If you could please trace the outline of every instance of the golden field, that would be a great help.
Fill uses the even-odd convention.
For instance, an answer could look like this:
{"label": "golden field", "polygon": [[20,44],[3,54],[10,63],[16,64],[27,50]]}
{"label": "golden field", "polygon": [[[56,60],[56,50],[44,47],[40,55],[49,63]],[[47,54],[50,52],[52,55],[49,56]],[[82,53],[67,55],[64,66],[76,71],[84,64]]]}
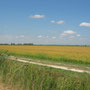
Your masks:
{"label": "golden field", "polygon": [[23,46],[17,45],[0,45],[0,50],[3,50],[1,49],[6,50],[7,50],[14,53],[24,55],[22,54],[31,55],[41,54],[54,58],[58,58],[62,57],[70,59],[82,60],[83,61],[90,62],[90,48],[88,45],[87,47],[81,46],[27,46],[21,45]]}

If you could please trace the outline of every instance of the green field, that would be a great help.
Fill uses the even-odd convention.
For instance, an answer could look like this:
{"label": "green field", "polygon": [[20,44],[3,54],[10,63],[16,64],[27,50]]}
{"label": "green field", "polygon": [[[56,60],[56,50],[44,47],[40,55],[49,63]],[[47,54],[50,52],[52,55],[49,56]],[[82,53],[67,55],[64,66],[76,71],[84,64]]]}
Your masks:
{"label": "green field", "polygon": [[17,45],[1,45],[0,48],[0,82],[4,83],[5,85],[10,87],[14,89],[12,90],[90,90],[90,74],[84,73],[80,73],[63,70],[51,68],[50,67],[46,67],[24,63],[16,61],[14,61],[10,60],[9,56],[23,57],[32,58],[32,60],[38,60],[46,62],[48,62],[48,61],[53,63],[56,62],[61,63],[61,62],[65,63],[66,66],[67,62],[69,64],[79,65],[79,67],[85,65],[85,67],[89,67],[90,63],[90,47],[78,46],[27,46],[21,45],[23,46]]}
{"label": "green field", "polygon": [[27,57],[29,58],[33,58],[45,60],[60,62],[64,62],[75,63],[87,64],[89,63],[90,65],[90,48],[88,45],[87,47],[83,46],[32,46],[16,45],[0,45],[0,51],[7,52],[12,55],[19,56]]}

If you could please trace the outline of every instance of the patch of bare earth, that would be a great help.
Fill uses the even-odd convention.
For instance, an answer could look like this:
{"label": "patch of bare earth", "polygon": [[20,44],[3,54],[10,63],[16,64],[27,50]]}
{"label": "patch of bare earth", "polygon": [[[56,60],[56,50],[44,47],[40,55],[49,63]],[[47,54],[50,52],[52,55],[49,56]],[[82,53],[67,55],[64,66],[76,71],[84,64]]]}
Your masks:
{"label": "patch of bare earth", "polygon": [[0,84],[0,90],[14,90],[1,83]]}

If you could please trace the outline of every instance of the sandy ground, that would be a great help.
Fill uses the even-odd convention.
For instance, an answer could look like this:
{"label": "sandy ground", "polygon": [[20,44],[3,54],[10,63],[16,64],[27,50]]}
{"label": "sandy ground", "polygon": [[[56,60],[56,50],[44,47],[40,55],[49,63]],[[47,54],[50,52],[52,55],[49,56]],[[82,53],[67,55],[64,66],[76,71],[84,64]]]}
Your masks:
{"label": "sandy ground", "polygon": [[[17,90],[17,88],[14,88],[7,85],[1,82],[0,83],[0,90]],[[19,88],[18,90],[20,90]]]}
{"label": "sandy ground", "polygon": [[0,83],[0,90],[13,90],[11,89],[10,88],[5,86],[4,84]]}

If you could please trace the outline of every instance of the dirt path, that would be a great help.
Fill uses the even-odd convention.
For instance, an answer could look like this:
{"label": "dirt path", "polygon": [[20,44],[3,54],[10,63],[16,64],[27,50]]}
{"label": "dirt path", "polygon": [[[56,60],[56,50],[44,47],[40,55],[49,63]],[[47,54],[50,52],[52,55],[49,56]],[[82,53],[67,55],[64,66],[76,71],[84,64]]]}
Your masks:
{"label": "dirt path", "polygon": [[0,90],[9,90],[7,89],[1,84],[0,85]]}
{"label": "dirt path", "polygon": [[90,70],[86,70],[73,67],[69,67],[64,65],[65,66],[55,65],[52,64],[39,62],[27,60],[22,58],[11,57],[12,60],[19,61],[20,62],[33,64],[42,66],[54,68],[59,69],[67,70],[75,72],[86,73],[90,74]]}
{"label": "dirt path", "polygon": [[14,90],[1,83],[0,84],[0,90]]}

